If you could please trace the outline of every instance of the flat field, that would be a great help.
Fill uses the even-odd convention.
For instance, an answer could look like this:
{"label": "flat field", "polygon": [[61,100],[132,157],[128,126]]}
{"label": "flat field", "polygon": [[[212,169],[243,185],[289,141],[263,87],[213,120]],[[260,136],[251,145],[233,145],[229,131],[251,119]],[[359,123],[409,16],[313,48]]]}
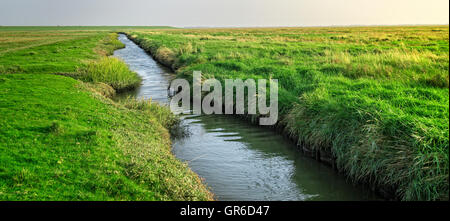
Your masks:
{"label": "flat field", "polygon": [[448,199],[449,179],[449,26],[391,26],[387,27],[279,28],[191,29],[156,30],[123,30],[162,63],[172,68],[179,76],[190,79],[194,70],[201,70],[205,78],[213,77],[220,80],[231,78],[277,78],[280,84],[279,97],[281,117],[279,125],[303,146],[332,153],[336,159],[338,169],[354,181],[369,183],[375,188],[393,192],[396,198],[403,200],[427,200]]}
{"label": "flat field", "polygon": [[133,100],[115,102],[108,98],[117,90],[136,86],[138,79],[136,73],[130,71],[126,65],[119,60],[107,57],[116,49],[123,46],[113,31],[98,27],[0,27],[0,200],[209,200],[213,197],[196,174],[172,155],[169,130],[177,121],[169,110],[152,103]]}

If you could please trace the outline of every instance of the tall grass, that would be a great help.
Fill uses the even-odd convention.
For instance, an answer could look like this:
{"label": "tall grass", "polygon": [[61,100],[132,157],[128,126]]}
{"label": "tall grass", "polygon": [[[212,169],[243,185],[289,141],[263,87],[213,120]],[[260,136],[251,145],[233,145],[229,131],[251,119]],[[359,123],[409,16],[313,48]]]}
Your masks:
{"label": "tall grass", "polygon": [[324,52],[326,59],[324,61],[324,70],[330,70],[336,74],[341,74],[350,78],[358,78],[367,77],[381,79],[387,79],[392,78],[405,81],[418,81],[431,86],[444,88],[449,86],[449,75],[441,70],[448,69],[448,63],[444,63],[448,58],[448,54],[436,54],[429,51],[405,50],[395,48],[395,49],[379,51],[372,53],[360,52],[353,55],[345,51],[333,51],[327,50]]}
{"label": "tall grass", "polygon": [[449,189],[449,53],[448,26],[424,26],[420,27],[364,27],[342,28],[279,28],[243,29],[194,29],[155,31],[130,31],[129,35],[139,44],[161,61],[176,70],[179,76],[190,78],[193,70],[201,70],[205,76],[212,76],[219,80],[231,78],[274,78],[279,80],[279,90],[280,126],[303,147],[318,151],[331,153],[337,164],[337,168],[355,182],[369,183],[375,189],[400,200],[429,200],[448,199]]}
{"label": "tall grass", "polygon": [[124,62],[117,58],[113,57],[105,57],[97,61],[90,61],[87,65],[80,67],[78,71],[78,75],[79,79],[88,82],[100,82],[108,84],[112,87],[117,91],[123,91],[133,89],[139,85],[142,79],[134,72],[129,70],[128,66]]}

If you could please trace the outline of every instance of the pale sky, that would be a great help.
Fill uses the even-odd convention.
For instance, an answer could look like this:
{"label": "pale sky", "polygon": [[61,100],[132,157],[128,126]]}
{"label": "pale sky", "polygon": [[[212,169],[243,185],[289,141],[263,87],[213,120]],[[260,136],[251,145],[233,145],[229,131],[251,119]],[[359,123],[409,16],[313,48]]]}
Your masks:
{"label": "pale sky", "polygon": [[126,0],[0,0],[0,25],[137,25],[141,26],[154,25],[166,25],[180,27],[231,27],[270,26],[307,26],[382,25],[417,24],[449,24],[449,0]]}

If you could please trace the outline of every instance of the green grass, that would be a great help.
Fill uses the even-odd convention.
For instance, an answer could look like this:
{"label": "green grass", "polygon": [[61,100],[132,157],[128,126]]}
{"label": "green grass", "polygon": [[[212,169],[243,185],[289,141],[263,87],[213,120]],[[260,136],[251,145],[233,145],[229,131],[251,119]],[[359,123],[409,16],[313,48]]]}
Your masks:
{"label": "green grass", "polygon": [[[122,102],[114,102],[109,99],[116,91],[112,88],[120,89],[136,83],[136,74],[128,70],[125,64],[118,60],[104,57],[111,54],[113,50],[124,46],[116,40],[117,34],[101,31],[26,30],[5,31],[2,26],[0,35],[0,200],[211,200],[212,196],[196,174],[172,155],[169,130],[176,125],[177,119],[165,108],[150,102],[130,100]],[[66,75],[83,76],[87,82],[82,82]],[[116,76],[103,75],[114,73],[119,70]]]}
{"label": "green grass", "polygon": [[153,109],[141,110],[132,106],[114,103],[110,100],[94,95],[86,90],[83,83],[67,77],[44,74],[40,75],[22,74],[0,75],[0,129],[0,152],[0,199],[5,200],[203,200],[211,198],[198,178],[187,166],[176,159],[171,152],[169,133],[162,123],[170,121],[170,115],[162,115],[157,113],[170,113],[155,104],[146,104]]}
{"label": "green grass", "polygon": [[65,31],[70,30],[70,31],[74,30],[81,31],[112,31],[128,29],[175,29],[175,27],[167,26],[0,26],[0,32],[3,31]]}
{"label": "green grass", "polygon": [[95,60],[111,53],[114,48],[117,48],[117,41],[110,41],[115,36],[106,32],[78,31],[53,31],[49,32],[39,31],[15,31],[7,32],[0,32],[0,70],[3,73],[30,73],[34,74],[47,73],[71,73],[76,71],[78,67],[91,60]]}
{"label": "green grass", "polygon": [[77,77],[83,81],[88,82],[100,82],[105,83],[113,87],[118,92],[136,88],[141,83],[141,79],[136,73],[131,71],[125,63],[119,59],[114,57],[104,57],[97,61],[90,62],[86,65],[80,68],[77,73]]}
{"label": "green grass", "polygon": [[129,30],[125,32],[159,61],[175,70],[179,76],[191,79],[193,70],[201,70],[205,78],[212,77],[222,80],[229,78],[274,78],[279,80],[279,103],[281,118],[279,125],[301,145],[316,150],[331,152],[336,159],[338,169],[356,182],[370,183],[375,189],[393,192],[395,197],[402,200],[431,200],[448,199],[449,175],[449,26],[394,27],[311,28],[207,29],[147,30]]}

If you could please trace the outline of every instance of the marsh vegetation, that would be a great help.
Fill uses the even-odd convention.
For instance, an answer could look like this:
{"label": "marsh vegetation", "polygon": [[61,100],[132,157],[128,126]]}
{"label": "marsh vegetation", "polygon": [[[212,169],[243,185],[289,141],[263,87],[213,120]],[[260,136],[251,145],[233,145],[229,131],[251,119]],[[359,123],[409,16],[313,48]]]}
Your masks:
{"label": "marsh vegetation", "polygon": [[[201,70],[204,77],[222,80],[232,78],[279,79],[279,122],[276,126],[302,146],[317,152],[330,153],[335,160],[337,169],[355,182],[370,184],[374,190],[384,190],[401,200],[448,200],[449,177],[449,26],[416,26],[398,27],[386,27],[207,29],[164,29],[117,27],[0,27],[0,152],[0,200],[208,200],[213,198],[196,174],[172,155],[169,130],[177,120],[165,109],[157,104],[132,100],[117,102],[108,99],[117,92],[138,86],[139,79],[121,60],[106,57],[123,45],[118,41],[116,31],[124,32],[163,64],[173,69],[180,78],[192,79],[193,70]],[[249,116],[250,121],[255,121],[259,116]]]}
{"label": "marsh vegetation", "polygon": [[[313,28],[193,29],[163,30],[128,30],[128,35],[149,52],[159,61],[175,70],[178,76],[191,79],[193,71],[201,70],[205,79],[213,77],[220,80],[235,78],[247,79],[272,78],[279,80],[279,105],[282,118],[278,126],[301,145],[313,150],[331,153],[335,159],[338,169],[354,181],[368,183],[375,189],[390,192],[395,198],[405,200],[425,200],[448,199],[449,149],[448,137],[449,133],[449,31],[448,26],[392,27]],[[250,116],[254,121],[258,116]]]}

